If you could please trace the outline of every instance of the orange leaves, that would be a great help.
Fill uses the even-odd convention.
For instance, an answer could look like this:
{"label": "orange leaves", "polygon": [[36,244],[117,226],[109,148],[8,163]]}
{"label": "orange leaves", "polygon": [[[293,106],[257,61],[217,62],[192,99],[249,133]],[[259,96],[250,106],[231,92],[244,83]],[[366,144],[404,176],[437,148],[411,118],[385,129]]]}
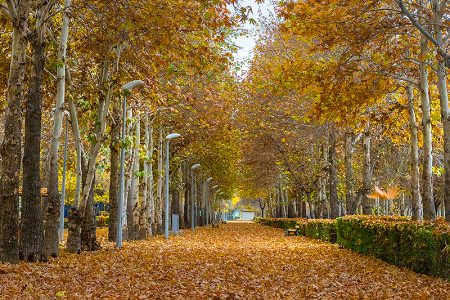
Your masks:
{"label": "orange leaves", "polygon": [[376,186],[375,185],[374,190],[371,194],[368,194],[367,197],[371,199],[375,199],[392,200],[398,197],[398,192],[399,190],[397,186],[392,187],[385,191]]}
{"label": "orange leaves", "polygon": [[335,245],[301,237],[284,237],[282,230],[248,223],[244,224],[229,223],[217,229],[199,227],[194,234],[191,230],[184,230],[180,236],[172,237],[167,241],[160,237],[145,241],[127,242],[122,250],[114,250],[112,243],[104,242],[104,249],[97,252],[74,255],[65,254],[58,260],[53,260],[47,264],[42,263],[11,265],[0,264],[0,299],[36,298],[81,299],[99,298],[104,299],[311,299],[389,299],[393,298],[406,299],[419,298],[425,294],[429,298],[446,299],[450,286],[449,282],[395,267],[376,259],[359,255],[348,250],[340,249]]}

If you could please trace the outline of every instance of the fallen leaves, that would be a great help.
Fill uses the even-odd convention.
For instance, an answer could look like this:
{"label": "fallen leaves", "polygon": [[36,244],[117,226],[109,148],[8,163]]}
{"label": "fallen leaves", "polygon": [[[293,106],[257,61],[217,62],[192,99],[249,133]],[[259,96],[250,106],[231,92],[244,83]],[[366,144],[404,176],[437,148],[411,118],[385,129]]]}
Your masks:
{"label": "fallen leaves", "polygon": [[[285,237],[282,230],[254,224],[243,224],[229,223],[217,229],[199,228],[194,232],[185,229],[180,236],[172,237],[167,241],[160,237],[125,244],[123,250],[114,249],[114,244],[103,241],[103,247],[100,251],[75,255],[63,253],[61,258],[47,264],[43,263],[11,265],[0,263],[0,299],[95,299],[252,299],[377,299],[449,299],[450,283],[438,278],[417,274],[409,270],[401,269],[376,259],[360,255],[344,249],[340,249],[335,245],[301,237]],[[103,229],[98,235],[105,236]]]}

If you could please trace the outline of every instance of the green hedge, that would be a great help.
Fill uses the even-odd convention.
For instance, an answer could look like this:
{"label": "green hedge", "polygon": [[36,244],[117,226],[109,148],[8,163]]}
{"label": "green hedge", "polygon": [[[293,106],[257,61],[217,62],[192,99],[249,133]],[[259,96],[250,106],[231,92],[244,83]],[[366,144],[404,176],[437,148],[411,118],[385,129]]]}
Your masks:
{"label": "green hedge", "polygon": [[347,248],[359,253],[376,257],[398,266],[409,268],[417,272],[428,274],[450,279],[450,233],[449,224],[444,221],[440,221],[432,223],[410,221],[403,219],[379,219],[374,217],[364,216],[349,216],[336,219],[337,237],[337,243]]}
{"label": "green hedge", "polygon": [[359,253],[376,257],[395,265],[409,268],[417,272],[428,274],[450,279],[450,224],[443,219],[432,223],[428,222],[414,222],[405,217],[347,216],[336,220],[304,219],[279,219],[261,218],[256,221],[261,224],[284,229],[299,226],[300,235],[338,244]]}
{"label": "green hedge", "polygon": [[281,229],[294,228],[299,225],[299,232],[301,236],[305,236],[325,241],[336,242],[336,228],[333,220],[313,219],[291,218],[260,218],[255,221],[261,224]]}

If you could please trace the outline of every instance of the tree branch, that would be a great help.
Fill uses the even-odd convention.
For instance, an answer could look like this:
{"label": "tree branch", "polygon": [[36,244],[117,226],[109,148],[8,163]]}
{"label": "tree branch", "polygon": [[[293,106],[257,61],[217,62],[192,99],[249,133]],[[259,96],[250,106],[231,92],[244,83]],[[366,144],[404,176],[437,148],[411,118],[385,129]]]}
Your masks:
{"label": "tree branch", "polygon": [[16,5],[14,1],[12,0],[7,0],[7,3],[8,11],[9,14],[15,23],[16,22],[18,21],[18,15]]}
{"label": "tree branch", "polygon": [[8,8],[4,3],[0,3],[0,10],[4,12],[5,14],[11,18],[11,15]]}
{"label": "tree branch", "polygon": [[444,49],[442,49],[441,44],[433,37],[431,33],[426,30],[419,22],[418,20],[414,18],[410,11],[404,6],[403,0],[397,0],[397,2],[401,10],[401,11],[411,22],[426,38],[434,44],[437,49],[438,54],[445,60],[447,68],[448,67],[450,66],[450,58]]}

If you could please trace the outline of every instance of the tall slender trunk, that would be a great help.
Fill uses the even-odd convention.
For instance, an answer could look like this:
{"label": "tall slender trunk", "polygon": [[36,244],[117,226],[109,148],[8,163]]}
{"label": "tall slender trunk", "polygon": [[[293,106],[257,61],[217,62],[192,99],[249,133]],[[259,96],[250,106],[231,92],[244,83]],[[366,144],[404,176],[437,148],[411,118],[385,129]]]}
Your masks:
{"label": "tall slender trunk", "polygon": [[159,128],[158,147],[158,170],[157,175],[158,173],[157,190],[157,231],[158,233],[162,233],[163,229],[163,200],[162,196],[163,184],[163,134],[163,128],[161,127]]}
{"label": "tall slender trunk", "polygon": [[[84,217],[82,220],[80,237],[81,243],[81,251],[94,251],[100,249],[100,245],[96,239],[96,221],[94,207],[94,202],[95,180],[95,173],[94,176],[89,194],[88,200],[86,205]],[[85,167],[83,174],[84,180],[86,180],[88,175],[86,163],[84,163]]]}
{"label": "tall slender trunk", "polygon": [[372,200],[367,197],[367,195],[371,189],[372,174],[371,165],[371,143],[370,128],[370,124],[367,122],[364,133],[363,146],[364,151],[363,170],[363,186],[362,193],[363,191],[362,200],[362,209],[364,215],[372,214]]}
{"label": "tall slender trunk", "polygon": [[[446,62],[438,54],[437,58],[438,62],[438,69],[437,73],[438,79],[438,88],[440,101],[441,117],[443,125],[444,137],[444,187],[445,217],[447,221],[450,221],[450,111],[448,98],[447,81],[447,75]],[[437,42],[441,46],[443,46],[442,18],[443,18],[445,7],[441,7],[441,1],[437,0],[432,0],[432,6],[434,17],[435,34]]]}
{"label": "tall slender trunk", "polygon": [[347,133],[345,137],[345,175],[346,193],[347,213],[351,215],[356,214],[356,204],[354,190],[354,183],[353,160],[353,154],[354,150],[353,143],[353,134]]}
{"label": "tall slender trunk", "polygon": [[77,115],[76,106],[72,98],[69,95],[68,99],[71,127],[73,132],[76,151],[76,184],[74,200],[74,207],[78,209],[81,195],[82,171],[82,160],[84,153],[83,146],[81,140],[81,136],[78,123],[78,119]]}
{"label": "tall slender trunk", "polygon": [[143,164],[143,174],[144,174],[142,190],[142,200],[140,208],[139,219],[139,239],[145,239],[147,235],[149,225],[148,220],[147,214],[148,208],[148,196],[149,186],[148,188],[149,182],[148,178],[149,168],[149,139],[150,141],[149,132],[148,115],[145,115],[144,120],[144,156],[145,158]]}
{"label": "tall slender trunk", "polygon": [[414,104],[414,90],[412,84],[408,83],[407,87],[408,109],[409,117],[411,152],[411,178],[412,210],[412,215],[413,219],[417,220],[421,220],[423,218],[423,214],[422,205],[420,197],[419,170],[418,142],[418,136],[416,124],[416,118]]}
{"label": "tall slender trunk", "polygon": [[149,139],[149,145],[148,150],[149,148],[148,159],[148,198],[147,202],[148,206],[147,208],[148,228],[148,233],[151,237],[155,232],[154,226],[155,224],[155,210],[154,191],[154,187],[153,164],[154,145],[153,132],[153,122],[149,121],[148,125],[149,129],[148,131]]}
{"label": "tall slender trunk", "polygon": [[[134,173],[135,169],[136,157],[135,145],[130,149],[131,155],[128,167],[127,178],[126,187],[127,185],[126,204],[126,211],[127,219],[126,223],[127,233],[127,239],[131,240],[135,239],[134,214],[135,177]],[[133,130],[134,124],[130,121],[129,128],[129,136],[133,136]],[[128,119],[133,120],[132,110],[130,109],[128,112]]]}
{"label": "tall slender trunk", "polygon": [[338,197],[337,190],[338,181],[337,164],[336,144],[337,144],[336,140],[336,136],[335,127],[331,126],[329,133],[329,154],[328,158],[329,160],[329,181],[330,203],[330,218],[334,219],[335,218],[339,217]]}
{"label": "tall slender trunk", "polygon": [[180,164],[177,169],[176,176],[176,186],[174,186],[174,189],[178,191],[178,201],[172,206],[173,208],[173,213],[179,215],[179,222],[181,219],[183,214],[184,206],[184,202],[183,200],[184,196],[183,183],[182,185],[183,179],[183,166],[184,162],[180,163]]}
{"label": "tall slender trunk", "polygon": [[132,206],[133,222],[132,226],[134,227],[133,231],[135,236],[134,235],[134,239],[138,239],[139,227],[139,212],[141,204],[139,197],[139,185],[140,155],[140,116],[137,116],[136,122],[135,133],[134,157],[132,180],[133,187],[132,202]]}
{"label": "tall slender trunk", "polygon": [[190,172],[190,169],[187,169],[186,181],[185,188],[185,205],[184,212],[185,210],[184,219],[184,228],[187,228],[191,226],[191,210],[192,196],[191,191],[192,189],[189,176]]}
{"label": "tall slender trunk", "polygon": [[108,83],[109,73],[109,68],[110,64],[109,61],[105,61],[102,66],[101,74],[101,88],[97,112],[98,123],[96,125],[95,132],[96,140],[92,142],[88,158],[86,179],[84,182],[81,195],[81,202],[79,208],[75,208],[75,211],[72,212],[73,217],[70,218],[69,222],[73,222],[68,226],[70,227],[68,241],[70,239],[71,243],[67,242],[67,250],[70,252],[79,252],[81,241],[81,221],[86,217],[86,207],[87,207],[95,175],[96,160],[101,147],[106,137],[104,134],[106,125],[106,118],[109,106],[112,96],[112,85]]}
{"label": "tall slender trunk", "polygon": [[287,213],[285,200],[283,188],[283,178],[282,174],[279,174],[278,188],[279,201],[281,217],[286,218],[287,218],[288,214]]}
{"label": "tall slender trunk", "polygon": [[429,53],[428,46],[428,39],[423,35],[421,35],[420,45],[421,47],[419,71],[420,71],[420,93],[421,99],[422,121],[423,147],[423,153],[422,186],[423,215],[426,220],[434,220],[436,217],[436,212],[433,193],[433,176],[432,169],[433,165],[432,142],[431,104],[429,97],[428,70],[428,61],[427,57]]}
{"label": "tall slender trunk", "polygon": [[72,97],[68,97],[68,101],[70,112],[70,118],[72,130],[74,135],[74,139],[76,147],[77,158],[76,169],[76,187],[74,203],[75,203],[74,207],[69,211],[68,220],[68,235],[67,240],[66,247],[70,252],[77,253],[81,252],[80,237],[80,230],[81,218],[79,209],[79,202],[81,190],[82,180],[82,165],[84,154],[84,152],[81,141],[81,136],[78,124],[78,120],[76,108],[75,104]]}
{"label": "tall slender trunk", "polygon": [[119,102],[115,100],[113,104],[112,117],[112,121],[110,135],[111,135],[110,150],[111,151],[110,158],[110,174],[109,197],[109,204],[110,204],[108,239],[110,241],[116,241],[117,235],[118,209],[119,201],[119,197],[118,193],[119,189],[119,177],[120,135],[120,115]]}
{"label": "tall slender trunk", "polygon": [[60,201],[60,197],[58,189],[58,169],[59,171],[58,159],[59,141],[62,131],[62,123],[64,116],[65,86],[66,88],[66,53],[69,30],[69,19],[68,10],[71,4],[71,0],[64,0],[64,8],[61,33],[58,51],[57,82],[57,91],[55,105],[53,130],[50,151],[50,157],[48,175],[48,196],[44,206],[45,210],[44,237],[44,256],[48,257],[58,255],[58,239],[55,232],[59,227]]}
{"label": "tall slender trunk", "polygon": [[[45,43],[33,32],[32,44],[33,58],[33,63],[28,99],[26,104],[25,125],[24,153],[23,160],[23,188],[22,201],[21,224],[21,258],[30,261],[35,261],[41,259],[42,245],[43,240],[41,200],[40,159],[41,128],[42,104],[42,87],[45,59]],[[59,197],[56,198],[56,220],[54,224],[49,224],[48,229],[55,228],[55,231],[50,231],[49,234],[56,234],[56,247],[51,247],[52,251],[44,251],[45,257],[58,255],[58,234],[57,234],[59,219]],[[51,207],[51,203],[46,202],[48,207]],[[45,250],[51,245],[46,245]]]}

